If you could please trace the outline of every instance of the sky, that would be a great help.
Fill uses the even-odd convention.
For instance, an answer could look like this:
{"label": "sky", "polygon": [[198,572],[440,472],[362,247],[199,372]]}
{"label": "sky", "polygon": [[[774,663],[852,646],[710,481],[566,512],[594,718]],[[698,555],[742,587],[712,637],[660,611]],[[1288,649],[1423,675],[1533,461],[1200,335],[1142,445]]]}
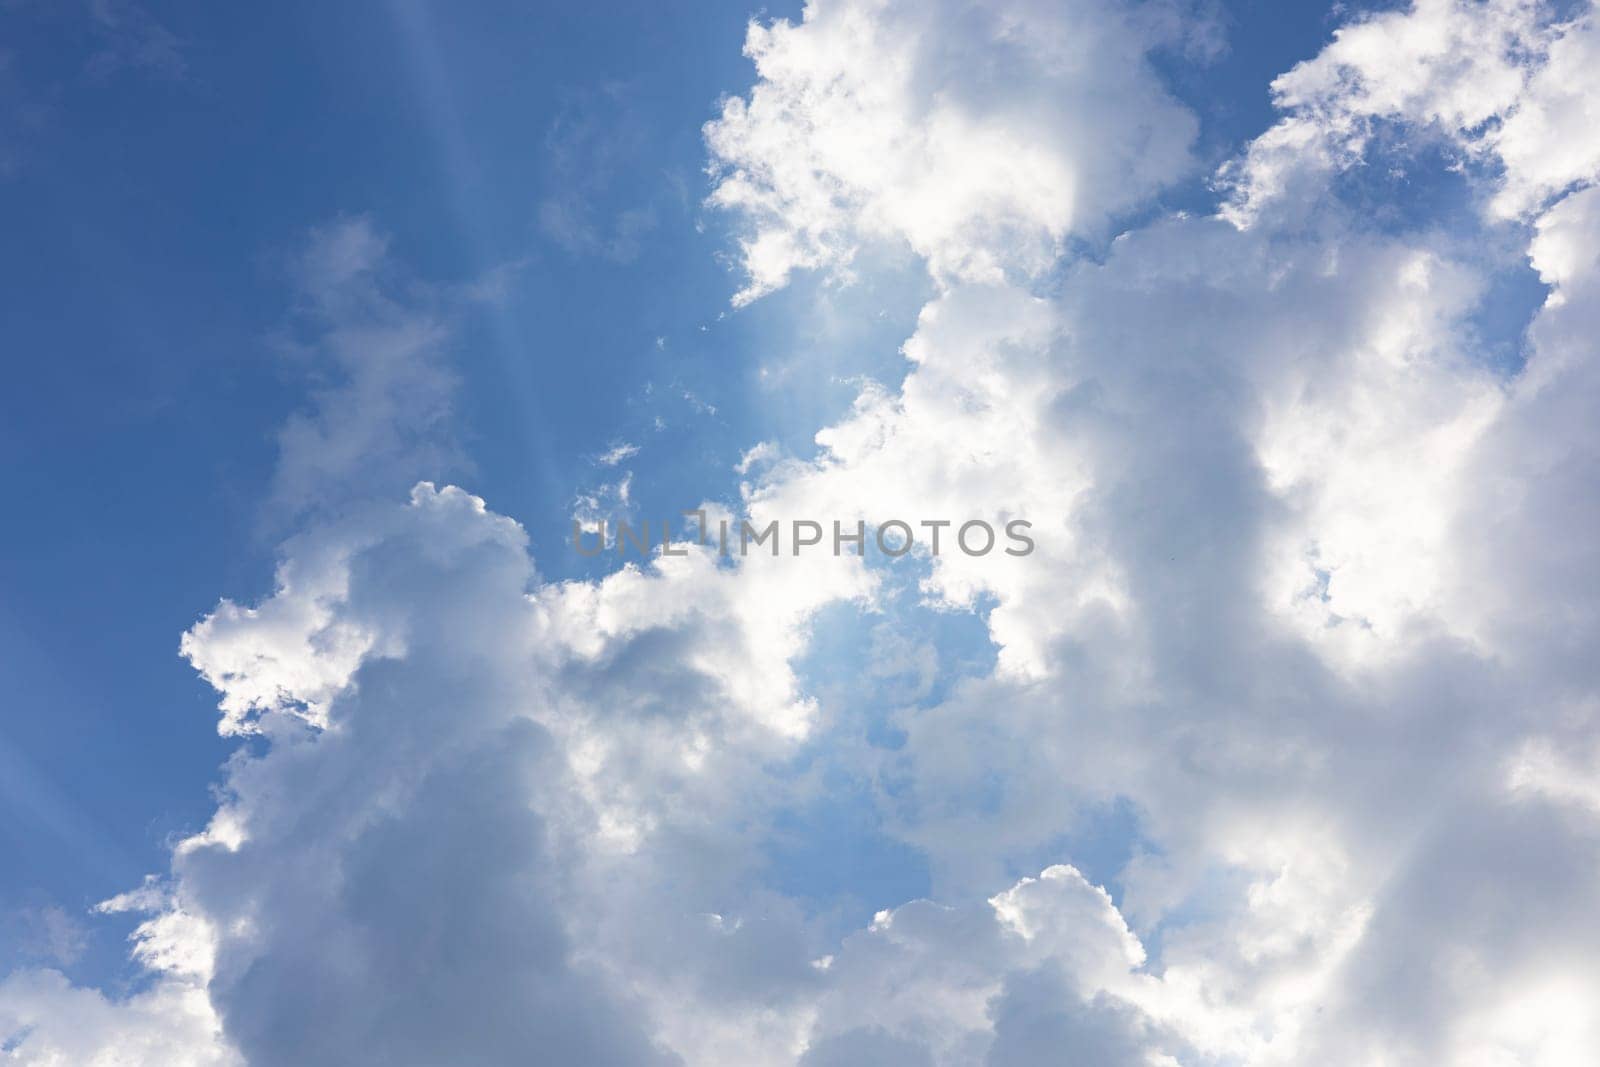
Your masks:
{"label": "sky", "polygon": [[[281,3],[0,0],[0,458],[9,492],[0,547],[0,1062],[39,1065],[593,1064],[1589,1067],[1600,1060],[1600,554],[1600,363],[1600,28],[1592,3],[1479,0],[1320,4],[1216,0],[823,0],[786,4]],[[694,511],[714,537],[679,554],[576,551],[573,526],[668,521],[690,543]],[[718,553],[717,522],[778,525],[779,552]],[[992,553],[951,543],[968,521],[1002,531]],[[833,523],[867,531],[862,555],[829,551]],[[893,520],[915,531],[901,557],[873,540]],[[823,546],[801,551],[795,522],[818,522]],[[1033,548],[1003,552],[1019,519]]]}

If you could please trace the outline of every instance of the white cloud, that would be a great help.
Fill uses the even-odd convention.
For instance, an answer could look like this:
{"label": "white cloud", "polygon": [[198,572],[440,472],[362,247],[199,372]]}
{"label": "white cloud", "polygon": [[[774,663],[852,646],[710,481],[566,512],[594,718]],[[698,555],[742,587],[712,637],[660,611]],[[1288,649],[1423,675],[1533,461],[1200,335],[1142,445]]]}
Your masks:
{"label": "white cloud", "polygon": [[[1565,200],[1540,223],[1532,261],[1558,289],[1533,328],[1529,368],[1509,381],[1481,358],[1469,320],[1487,280],[1433,233],[1380,234],[1335,201],[1329,174],[1361,162],[1375,120],[1493,155],[1505,129],[1538,127],[1558,49],[1585,30],[1557,28],[1533,5],[1426,3],[1362,22],[1275,86],[1288,116],[1245,153],[1239,195],[1219,219],[1165,219],[1119,239],[1104,262],[1067,266],[1059,299],[950,277],[905,349],[912,371],[898,393],[868,389],[852,416],[817,436],[825,452],[808,470],[782,469],[752,494],[752,508],[874,513],[980,507],[1029,513],[1049,546],[1017,569],[940,564],[927,587],[947,602],[989,593],[1002,673],[933,708],[900,713],[906,748],[878,759],[897,789],[899,832],[929,852],[945,893],[976,893],[1079,827],[1085,812],[1118,799],[1134,804],[1158,853],[1135,857],[1122,876],[1139,924],[1162,927],[1162,1015],[1205,1052],[1246,1062],[1450,1062],[1593,1054],[1588,1024],[1577,1020],[1544,1049],[1514,989],[1551,986],[1582,998],[1600,979],[1568,942],[1587,925],[1579,899],[1595,890],[1590,833],[1572,821],[1574,767],[1534,756],[1592,733],[1595,676],[1576,651],[1592,634],[1593,518],[1580,484],[1597,476],[1590,403],[1589,192]],[[1513,154],[1478,189],[1496,212],[1516,188],[1559,189]],[[1482,849],[1515,849],[1518,877],[1503,879],[1488,862],[1449,862],[1477,826]],[[1501,817],[1511,759],[1511,783],[1559,804]],[[1518,913],[1529,894],[1561,901],[1537,917]],[[803,232],[817,213],[800,203],[782,232]],[[1437,959],[1459,959],[1473,977],[1431,969]],[[1573,74],[1561,83],[1583,100],[1592,80]],[[1427,912],[1443,898],[1458,902],[1448,923]],[[840,230],[876,209],[847,204]],[[1584,164],[1564,165],[1562,181],[1588,179]],[[829,168],[825,150],[794,165]]]}
{"label": "white cloud", "polygon": [[0,983],[0,1031],[8,1059],[36,1067],[120,1067],[125,1064],[160,1064],[172,1067],[241,1067],[246,1062],[227,1047],[221,1036],[219,1021],[202,987],[182,982],[159,981],[153,988],[125,1000],[111,1001],[96,990],[72,986],[63,975],[53,971],[16,972]]}
{"label": "white cloud", "polygon": [[1576,183],[1592,182],[1600,172],[1600,148],[1589,134],[1600,122],[1600,97],[1591,74],[1600,62],[1600,31],[1591,8],[1574,21],[1556,30],[1545,61],[1531,74],[1523,96],[1490,139],[1506,170],[1506,182],[1493,204],[1503,215],[1522,215],[1537,209],[1549,198]]}
{"label": "white cloud", "polygon": [[1600,112],[1600,95],[1591,76],[1600,44],[1592,5],[1581,5],[1571,20],[1557,23],[1552,5],[1535,0],[1418,0],[1406,9],[1376,14],[1339,29],[1329,47],[1273,82],[1274,100],[1287,114],[1225,172],[1235,194],[1225,216],[1244,226],[1263,211],[1298,212],[1322,193],[1328,172],[1359,166],[1378,122],[1403,123],[1412,137],[1441,137],[1471,160],[1487,160],[1501,172],[1492,187],[1479,192],[1491,217],[1518,218],[1536,214],[1552,197],[1600,177],[1600,151],[1586,135]]}
{"label": "white cloud", "polygon": [[640,453],[640,447],[626,442],[619,442],[600,455],[597,460],[603,466],[616,466]]}
{"label": "white cloud", "polygon": [[1116,5],[1098,3],[900,4],[848,0],[809,5],[802,22],[752,23],[745,47],[761,78],[748,99],[733,96],[705,132],[714,160],[713,205],[739,212],[747,228],[740,245],[748,282],[734,300],[741,304],[782,286],[797,268],[847,274],[859,243],[902,240],[926,260],[935,279],[999,282],[1009,275],[1031,276],[1051,266],[1068,237],[1099,234],[1109,218],[1188,172],[1196,121],[1164,91],[1145,58],[1147,50],[1170,39],[1171,27]]}

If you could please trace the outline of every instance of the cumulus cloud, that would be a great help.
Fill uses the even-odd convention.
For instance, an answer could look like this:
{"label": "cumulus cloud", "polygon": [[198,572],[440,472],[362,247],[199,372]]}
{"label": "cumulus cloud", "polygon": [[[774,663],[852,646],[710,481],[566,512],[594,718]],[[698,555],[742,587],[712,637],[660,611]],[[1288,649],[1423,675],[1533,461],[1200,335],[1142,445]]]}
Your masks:
{"label": "cumulus cloud", "polygon": [[22,971],[0,982],[0,1031],[5,1034],[4,1052],[14,1061],[30,1064],[93,1067],[115,1067],[122,1064],[168,1064],[174,1067],[242,1067],[245,1062],[222,1039],[219,1022],[203,987],[185,982],[162,981],[149,990],[124,1000],[110,1000],[98,991],[71,985],[62,974],[52,971]]}
{"label": "cumulus cloud", "polygon": [[[924,588],[947,605],[993,600],[989,631],[1000,647],[1000,672],[935,707],[897,714],[907,745],[879,759],[900,831],[934,858],[937,885],[960,897],[1048,855],[1108,803],[1133,802],[1146,838],[1120,873],[1129,917],[1162,935],[1160,1000],[1199,1053],[1252,1062],[1476,1062],[1580,1062],[1593,1046],[1587,1013],[1540,1014],[1518,990],[1550,987],[1566,1005],[1592,995],[1596,973],[1576,963],[1593,927],[1576,901],[1594,888],[1580,763],[1551,756],[1591,736],[1596,677],[1574,655],[1592,631],[1590,495],[1577,488],[1596,474],[1588,419],[1589,310],[1591,192],[1574,193],[1538,219],[1530,255],[1554,293],[1530,327],[1528,368],[1508,377],[1480,353],[1470,322],[1489,278],[1430,229],[1386,233],[1340,202],[1332,176],[1362,164],[1377,122],[1450,143],[1490,164],[1473,174],[1488,227],[1594,175],[1580,153],[1503,147],[1583,112],[1593,79],[1560,75],[1586,41],[1591,14],[1561,24],[1537,5],[1425,3],[1360,21],[1274,86],[1285,116],[1225,171],[1236,192],[1216,218],[1166,218],[1119,238],[1104,261],[1069,264],[1058,297],[977,277],[950,277],[905,348],[911,371],[898,392],[868,389],[849,418],[818,435],[823,455],[806,469],[785,468],[752,492],[751,507],[883,514],[981,501],[997,515],[1026,514],[1046,530],[1038,556],[1010,569],[936,560]],[[1515,853],[1516,880],[1454,855]],[[1534,918],[1518,908],[1531,895],[1567,902]],[[1427,904],[1460,901],[1447,921]],[[1430,961],[1460,960],[1475,978]],[[797,207],[797,232],[816,216]]]}
{"label": "cumulus cloud", "polygon": [[1146,58],[1148,50],[1171,39],[1173,25],[1122,5],[958,2],[916,5],[849,1],[810,4],[801,23],[752,23],[745,47],[761,78],[750,96],[730,98],[705,134],[713,156],[713,205],[736,212],[746,226],[740,249],[748,283],[734,298],[739,305],[782,286],[797,268],[847,273],[859,245],[871,241],[901,241],[925,259],[936,280],[1001,281],[1009,275],[1031,276],[1051,266],[1069,237],[1100,234],[1109,219],[1189,171],[1197,121],[1165,91]]}
{"label": "cumulus cloud", "polygon": [[1543,205],[1552,196],[1579,184],[1593,181],[1600,172],[1600,150],[1586,133],[1600,120],[1600,103],[1593,92],[1592,73],[1600,59],[1600,31],[1591,8],[1570,22],[1553,29],[1544,62],[1532,70],[1523,93],[1491,139],[1495,151],[1504,162],[1506,181],[1494,201],[1495,210],[1504,215],[1524,214]]}
{"label": "cumulus cloud", "polygon": [[1398,124],[1409,138],[1438,138],[1461,154],[1461,163],[1486,163],[1497,175],[1478,191],[1491,217],[1523,218],[1548,205],[1552,197],[1594,180],[1600,172],[1600,153],[1582,132],[1592,126],[1596,106],[1591,70],[1600,44],[1592,5],[1578,5],[1570,18],[1558,21],[1554,5],[1533,0],[1418,0],[1406,9],[1378,13],[1338,29],[1330,46],[1272,82],[1274,100],[1286,114],[1224,172],[1234,194],[1223,215],[1244,226],[1262,211],[1298,212],[1322,193],[1329,173],[1363,165],[1364,153],[1384,124]]}

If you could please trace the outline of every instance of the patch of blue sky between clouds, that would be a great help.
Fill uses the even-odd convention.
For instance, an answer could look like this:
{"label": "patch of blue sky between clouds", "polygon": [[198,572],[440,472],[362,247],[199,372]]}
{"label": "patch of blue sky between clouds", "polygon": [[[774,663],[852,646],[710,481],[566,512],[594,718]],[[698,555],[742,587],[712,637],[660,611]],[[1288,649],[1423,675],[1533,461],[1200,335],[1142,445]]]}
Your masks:
{"label": "patch of blue sky between clouds", "polygon": [[921,710],[942,703],[963,679],[984,677],[994,668],[995,656],[981,604],[974,612],[928,605],[919,587],[930,567],[925,554],[915,553],[898,559],[872,558],[868,566],[883,579],[874,604],[837,603],[824,607],[812,620],[806,649],[793,665],[800,688],[818,702],[822,728],[778,772],[782,778],[805,784],[803,803],[777,812],[772,838],[765,849],[772,888],[807,901],[841,933],[864,925],[877,911],[929,895],[933,885],[921,851],[895,832],[893,821],[904,798],[893,755],[904,745],[904,725]]}

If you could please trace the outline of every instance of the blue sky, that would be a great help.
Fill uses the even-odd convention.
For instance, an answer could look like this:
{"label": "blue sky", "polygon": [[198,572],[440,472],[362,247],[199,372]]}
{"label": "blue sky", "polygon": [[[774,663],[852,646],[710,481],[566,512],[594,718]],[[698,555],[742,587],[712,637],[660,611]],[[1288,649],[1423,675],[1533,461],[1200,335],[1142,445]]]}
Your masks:
{"label": "blue sky", "polygon": [[[360,9],[307,5],[148,8],[176,41],[171,61],[93,66],[107,45],[87,13],[25,5],[5,13],[11,87],[41,118],[12,133],[16,165],[6,179],[4,272],[11,376],[3,427],[8,480],[27,504],[5,528],[6,688],[21,714],[7,717],[6,897],[93,902],[136,880],[156,863],[169,837],[202,822],[211,805],[205,789],[230,747],[203,729],[213,697],[174,653],[175,637],[223,593],[246,601],[270,589],[274,543],[259,532],[278,425],[300,403],[304,377],[274,346],[290,309],[283,263],[306,228],[352,214],[377,219],[416,277],[448,283],[508,270],[504,301],[470,314],[452,356],[465,383],[459,410],[472,466],[457,477],[532,529],[540,568],[557,577],[581,572],[585,562],[561,550],[570,499],[597,476],[588,463],[618,441],[646,445],[634,483],[667,510],[731,492],[730,463],[764,435],[798,450],[854,396],[837,378],[900,373],[895,349],[914,321],[922,286],[893,276],[845,296],[857,314],[821,338],[801,293],[728,315],[727,223],[701,205],[707,189],[700,126],[752,77],[740,48],[749,17],[794,17],[798,6],[699,5],[692,19],[656,3],[597,8],[399,3]],[[1208,103],[1210,148],[1221,158],[1271,117],[1262,78],[1312,52],[1328,32],[1326,12],[1306,3],[1265,22],[1245,5],[1235,16],[1249,43],[1175,88]],[[624,212],[645,211],[649,227],[622,253],[565,245],[539,226],[544,201],[572,204],[606,241]],[[791,366],[781,387],[762,384],[761,366]]]}
{"label": "blue sky", "polygon": [[[302,401],[307,371],[280,351],[294,300],[285,267],[307,228],[350,215],[376,219],[416,279],[466,283],[504,272],[505,298],[465,313],[451,356],[463,383],[457,411],[469,462],[451,473],[530,527],[541,570],[560,578],[590,565],[561,547],[573,495],[602,479],[591,461],[620,441],[644,445],[635,484],[666,512],[733,491],[730,466],[752,442],[775,433],[797,449],[854,395],[841,376],[897,373],[895,347],[915,316],[917,283],[875,285],[857,295],[868,321],[821,340],[801,307],[763,306],[729,318],[725,225],[700,205],[706,190],[700,125],[751,76],[740,49],[749,9],[705,4],[691,20],[653,3],[586,11],[517,4],[376,6],[358,11],[303,3],[269,9],[185,7],[148,12],[178,40],[172,62],[93,67],[106,45],[89,13],[25,5],[4,13],[12,97],[40,118],[7,131],[15,164],[4,180],[6,347],[14,380],[0,425],[8,477],[28,506],[4,526],[5,683],[15,715],[6,716],[5,900],[87,907],[156,867],[171,837],[205,822],[217,768],[231,748],[206,728],[214,697],[175,654],[176,639],[220,594],[248,600],[270,591],[276,529],[264,510],[279,425]],[[542,202],[566,203],[602,232],[631,210],[649,218],[636,246],[617,253],[565,243],[539,225]],[[125,927],[113,921],[97,965],[118,964]],[[762,383],[760,365],[788,367],[782,387]]]}
{"label": "blue sky", "polygon": [[[194,825],[210,807],[203,787],[228,749],[201,729],[213,699],[173,653],[175,637],[222,592],[246,600],[269,589],[273,544],[255,532],[274,459],[274,431],[300,401],[302,381],[272,345],[288,314],[283,261],[304,229],[344,215],[372,215],[419,278],[451,282],[512,268],[503,305],[472,316],[456,349],[473,472],[465,481],[553,547],[565,533],[566,504],[592,475],[585,463],[618,441],[649,443],[635,482],[673,510],[685,496],[727,494],[731,459],[772,430],[797,449],[854,395],[832,378],[899,372],[894,351],[919,306],[916,279],[855,295],[868,321],[820,351],[801,296],[727,316],[726,221],[703,209],[705,152],[699,131],[721,97],[751,82],[740,48],[749,17],[794,17],[798,6],[699,5],[692,19],[656,3],[581,10],[519,4],[391,4],[358,9],[306,3],[263,8],[180,5],[148,13],[177,38],[174,65],[92,67],[105,45],[86,13],[24,5],[5,13],[11,88],[40,119],[10,132],[16,164],[6,180],[4,277],[11,380],[3,423],[8,476],[33,519],[5,524],[6,689],[38,713],[8,717],[7,737],[21,809],[41,805],[52,816],[7,819],[7,893],[106,895],[148,868],[170,834]],[[1310,53],[1328,32],[1325,11],[1296,4],[1264,34],[1257,12],[1236,15],[1251,41],[1184,88],[1213,102],[1215,151],[1223,156],[1270,117],[1262,77]],[[602,231],[625,211],[646,210],[652,224],[626,258],[566,247],[538,226],[544,199],[575,202]],[[762,386],[758,367],[808,358],[780,390]],[[542,568],[560,577],[583,561],[534,545]],[[699,416],[683,392],[717,406],[717,416]]]}
{"label": "blue sky", "polygon": [[[16,78],[56,116],[22,142],[6,196],[7,350],[13,354],[4,425],[9,478],[59,524],[7,522],[6,617],[12,692],[44,713],[16,717],[13,727],[40,731],[10,741],[90,829],[135,849],[107,886],[146,865],[162,837],[206,809],[203,787],[224,750],[193,722],[209,717],[210,697],[173,654],[176,636],[226,588],[247,599],[269,586],[273,544],[253,533],[274,459],[273,432],[300,399],[301,382],[272,346],[290,300],[281,263],[306,227],[346,214],[373,214],[422,278],[470,279],[508,263],[520,265],[506,308],[472,323],[460,349],[477,482],[519,500],[514,510],[557,534],[588,457],[639,426],[620,415],[651,378],[655,336],[669,336],[691,350],[661,381],[724,387],[697,328],[722,311],[727,284],[713,257],[718,243],[695,232],[703,162],[698,130],[722,88],[749,76],[738,51],[746,12],[734,6],[689,28],[648,5],[585,19],[515,4],[472,11],[346,12],[314,4],[274,11],[187,9],[174,30],[187,41],[181,75],[133,69],[90,79],[87,18],[26,8],[6,15]],[[650,204],[661,221],[638,260],[621,265],[571,253],[538,231],[539,198],[589,190],[564,190],[549,157],[558,122],[587,124],[591,142],[623,141],[594,211],[601,220],[625,205]],[[6,827],[36,860],[7,868],[14,892],[75,858],[21,820]],[[88,642],[103,669],[86,676],[67,664]]]}
{"label": "blue sky", "polygon": [[[1475,985],[1399,1024],[1364,999],[1454,936],[1509,988],[1588,992],[1600,975],[1562,960],[1540,924],[1514,952],[1464,903],[1453,932],[1430,929],[1412,905],[1454,872],[1436,853],[1481,818],[1492,841],[1532,841],[1528,893],[1580,899],[1578,877],[1547,858],[1589,831],[1512,806],[1504,790],[1591,818],[1593,670],[1582,659],[1594,558],[1581,546],[1593,476],[1582,245],[1593,159],[1554,149],[1594,77],[1571,78],[1596,32],[1585,4],[966,3],[741,5],[19,3],[0,4],[0,456],[12,503],[0,530],[0,979],[15,968],[16,1032],[0,995],[0,1049],[23,1060],[56,1032],[35,976],[60,969],[77,997],[101,990],[110,1049],[196,980],[224,1024],[182,1063],[384,1062],[383,1040],[298,1028],[255,1003],[321,972],[315,938],[374,937],[477,899],[440,937],[480,946],[550,925],[549,1016],[631,1020],[613,1046],[578,1022],[537,1036],[594,1062],[717,1062],[742,1041],[778,1062],[966,1063],[1049,1040],[1192,1063],[1354,1062],[1380,1048],[1447,1062],[1475,1040],[1528,1064],[1577,1064],[1600,1022],[1541,1046],[1512,1002]],[[1053,540],[1026,571],[916,557],[847,569],[622,574],[565,544],[586,509],[653,520],[705,502],[781,519],[816,508],[1029,513]],[[539,844],[516,905],[424,863],[463,824]],[[129,957],[128,935],[151,916],[199,917],[216,968],[192,973]],[[973,998],[970,1032],[896,1000],[895,953],[951,979],[926,1004]],[[308,856],[343,871],[318,910],[283,887],[245,889]],[[529,571],[503,528],[410,485],[458,485],[526,531]],[[356,820],[290,836],[300,792]],[[1185,1000],[1191,982],[1284,991],[1210,1007]],[[515,969],[484,948],[472,963],[516,1005]],[[501,1004],[472,983],[417,991],[429,1003]],[[1398,786],[1413,813],[1389,825],[1364,794]],[[488,1024],[482,1063],[533,1037]],[[237,818],[245,845],[178,844]],[[217,734],[218,699],[255,717],[233,737]],[[432,899],[385,896],[386,876],[438,888]],[[1478,748],[1436,745],[1448,722],[1469,723]],[[152,874],[150,901],[95,913]],[[540,782],[521,809],[504,798],[519,773]],[[356,991],[377,1020],[417,1012]],[[283,444],[296,425],[321,435],[306,456]],[[331,740],[308,771],[300,730]],[[1372,946],[1390,923],[1409,932],[1388,955]]]}

